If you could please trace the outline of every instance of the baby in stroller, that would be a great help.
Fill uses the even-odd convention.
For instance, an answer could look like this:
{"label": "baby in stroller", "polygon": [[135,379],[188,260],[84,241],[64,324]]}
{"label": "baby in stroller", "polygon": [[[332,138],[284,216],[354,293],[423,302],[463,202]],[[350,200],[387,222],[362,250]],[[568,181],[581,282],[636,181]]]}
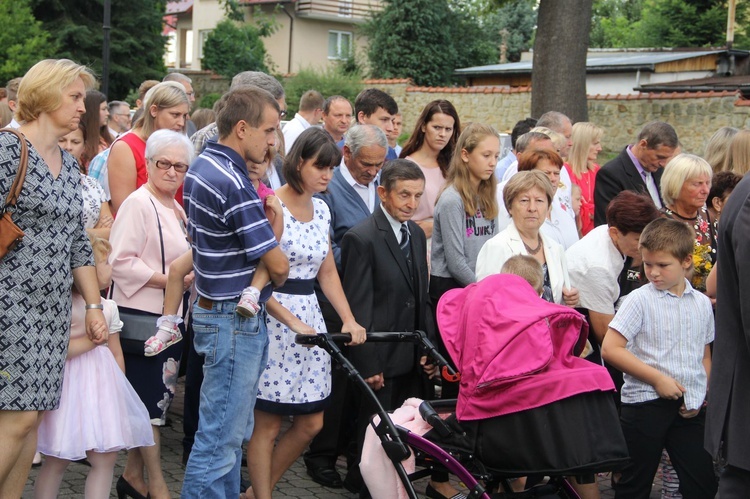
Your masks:
{"label": "baby in stroller", "polygon": [[[481,472],[481,479],[495,481],[530,475],[553,476],[579,476],[620,469],[627,461],[627,451],[610,392],[615,388],[605,368],[577,357],[586,342],[588,327],[582,315],[570,308],[540,300],[536,267],[522,257],[508,262],[508,271],[524,275],[496,274],[465,288],[448,291],[439,302],[437,313],[440,330],[447,349],[461,373],[460,389],[454,415],[449,416],[444,427],[439,424],[423,436],[450,454],[468,457],[472,462],[464,465]],[[379,487],[370,487],[370,481],[383,481],[383,476],[373,476],[367,469],[369,459],[363,459],[360,469],[371,493]],[[577,497],[568,484],[558,488],[557,497]],[[464,481],[470,490],[470,497],[490,497],[481,490]],[[414,449],[417,436],[408,435],[407,441]],[[517,497],[538,497],[526,491]],[[513,492],[509,492],[496,497],[513,497]]]}

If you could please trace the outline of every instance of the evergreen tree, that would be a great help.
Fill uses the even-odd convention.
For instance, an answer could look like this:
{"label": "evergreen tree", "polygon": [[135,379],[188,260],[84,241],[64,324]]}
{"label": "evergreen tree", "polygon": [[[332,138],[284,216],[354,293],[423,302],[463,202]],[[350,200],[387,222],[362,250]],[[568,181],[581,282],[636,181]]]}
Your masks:
{"label": "evergreen tree", "polygon": [[537,18],[534,2],[527,0],[515,0],[502,5],[494,12],[488,15],[484,23],[487,30],[496,38],[498,46],[503,41],[499,31],[507,30],[507,56],[508,62],[515,62],[520,61],[521,53],[528,50],[531,46]]}
{"label": "evergreen tree", "polygon": [[0,25],[4,26],[0,32],[0,45],[3,49],[0,53],[0,86],[4,86],[7,81],[16,77],[23,76],[28,69],[40,60],[49,57],[55,53],[55,46],[50,40],[49,34],[44,30],[40,22],[35,19],[29,5],[29,0],[16,0],[12,2],[8,1],[0,1]]}
{"label": "evergreen tree", "polygon": [[244,24],[238,27],[234,22],[227,19],[218,24],[207,37],[203,49],[202,67],[229,78],[242,71],[257,71],[268,72],[268,68],[265,62],[267,54],[261,38],[261,30],[253,24]]}
{"label": "evergreen tree", "polygon": [[371,19],[363,28],[369,39],[368,59],[373,76],[383,78],[411,77],[418,85],[437,86],[447,84],[451,79],[457,57],[455,43],[465,43],[472,34],[466,33],[457,41],[446,28],[451,26],[451,12],[446,0],[385,0],[381,11],[374,13]]}
{"label": "evergreen tree", "polygon": [[[131,89],[136,88],[146,79],[162,79],[166,72],[163,60],[166,42],[162,32],[167,0],[111,0],[109,100],[125,98]],[[90,67],[97,75],[101,75],[102,68],[103,24],[103,0],[30,0],[36,18],[41,22],[59,48],[54,57],[67,58]]]}
{"label": "evergreen tree", "polygon": [[368,58],[372,76],[384,78],[412,78],[418,85],[437,86],[451,84],[454,80],[453,73],[455,68],[487,64],[497,61],[499,34],[493,29],[487,30],[480,19],[468,9],[457,8],[452,10],[448,0],[384,0],[382,10],[375,13],[362,29],[369,38]]}

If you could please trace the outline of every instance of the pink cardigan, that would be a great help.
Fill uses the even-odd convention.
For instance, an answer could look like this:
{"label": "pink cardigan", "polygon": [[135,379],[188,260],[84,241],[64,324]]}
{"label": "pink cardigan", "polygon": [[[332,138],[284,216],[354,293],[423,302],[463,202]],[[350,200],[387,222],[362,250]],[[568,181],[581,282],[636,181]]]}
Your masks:
{"label": "pink cardigan", "polygon": [[161,224],[164,242],[165,270],[168,271],[170,263],[190,249],[184,230],[185,213],[175,200],[175,206],[183,220],[178,219],[174,211],[166,207],[153,197],[144,185],[128,196],[120,208],[111,230],[110,239],[112,250],[110,259],[114,284],[113,298],[118,305],[153,313],[161,314],[163,305],[163,289],[146,286],[147,281],[157,272],[162,273],[162,262],[159,232],[156,212]]}
{"label": "pink cardigan", "polygon": [[456,414],[459,420],[479,420],[539,407],[574,395],[595,391],[613,391],[615,386],[605,368],[575,356],[574,351],[581,351],[588,335],[588,327],[582,315],[571,308],[542,300],[525,280],[518,276],[507,274],[495,274],[464,288],[450,290],[443,295],[438,303],[437,317],[440,333],[447,349],[461,374]]}

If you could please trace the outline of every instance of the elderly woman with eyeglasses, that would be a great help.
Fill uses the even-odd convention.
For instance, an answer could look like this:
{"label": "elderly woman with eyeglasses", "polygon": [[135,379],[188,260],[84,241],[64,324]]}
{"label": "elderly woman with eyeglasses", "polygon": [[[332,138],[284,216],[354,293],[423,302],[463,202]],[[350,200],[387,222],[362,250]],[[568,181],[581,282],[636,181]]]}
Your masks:
{"label": "elderly woman with eyeglasses", "polygon": [[[111,230],[113,290],[112,296],[123,313],[161,316],[168,269],[171,263],[190,248],[186,235],[186,214],[175,199],[175,194],[182,184],[193,157],[193,146],[184,134],[169,130],[157,130],[151,134],[146,144],[145,152],[148,181],[124,200]],[[183,344],[175,345],[182,335],[176,334],[146,358],[142,341],[122,338],[125,355],[126,375],[148,410],[153,427],[156,446],[139,448],[129,451],[126,467],[117,484],[118,493],[132,497],[167,498],[169,493],[160,468],[159,427],[165,424],[167,411],[174,395]],[[184,280],[185,289],[191,287],[193,276],[192,272]],[[148,484],[144,479],[144,464],[148,475]]]}

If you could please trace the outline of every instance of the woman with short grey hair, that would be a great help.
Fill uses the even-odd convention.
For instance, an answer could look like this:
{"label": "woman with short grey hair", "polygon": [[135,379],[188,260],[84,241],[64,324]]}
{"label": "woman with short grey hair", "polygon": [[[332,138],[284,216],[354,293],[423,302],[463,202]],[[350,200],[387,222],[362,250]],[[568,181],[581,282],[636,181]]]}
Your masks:
{"label": "woman with short grey hair", "polygon": [[701,291],[706,291],[706,279],[715,262],[716,254],[716,233],[712,218],[705,204],[711,189],[713,170],[707,161],[695,155],[683,153],[676,156],[665,166],[660,185],[665,207],[663,211],[667,217],[679,220],[689,225],[695,234],[694,268],[691,283],[693,287]]}
{"label": "woman with short grey hair", "polygon": [[[122,314],[146,315],[161,316],[168,270],[171,263],[190,249],[186,233],[186,215],[175,199],[175,194],[182,184],[194,153],[193,145],[183,133],[161,129],[150,134],[145,149],[148,181],[125,199],[112,227],[110,236],[113,285],[112,297],[118,304]],[[165,425],[167,411],[174,396],[183,346],[177,344],[183,337],[175,326],[167,338],[149,342],[144,350],[143,340],[122,338],[127,377],[149,412],[156,445],[129,450],[125,470],[117,483],[118,494],[134,497],[168,498],[169,491],[163,477],[160,462],[159,427]],[[185,291],[192,285],[193,272],[184,279]],[[148,483],[144,478],[144,465],[147,471]]]}

